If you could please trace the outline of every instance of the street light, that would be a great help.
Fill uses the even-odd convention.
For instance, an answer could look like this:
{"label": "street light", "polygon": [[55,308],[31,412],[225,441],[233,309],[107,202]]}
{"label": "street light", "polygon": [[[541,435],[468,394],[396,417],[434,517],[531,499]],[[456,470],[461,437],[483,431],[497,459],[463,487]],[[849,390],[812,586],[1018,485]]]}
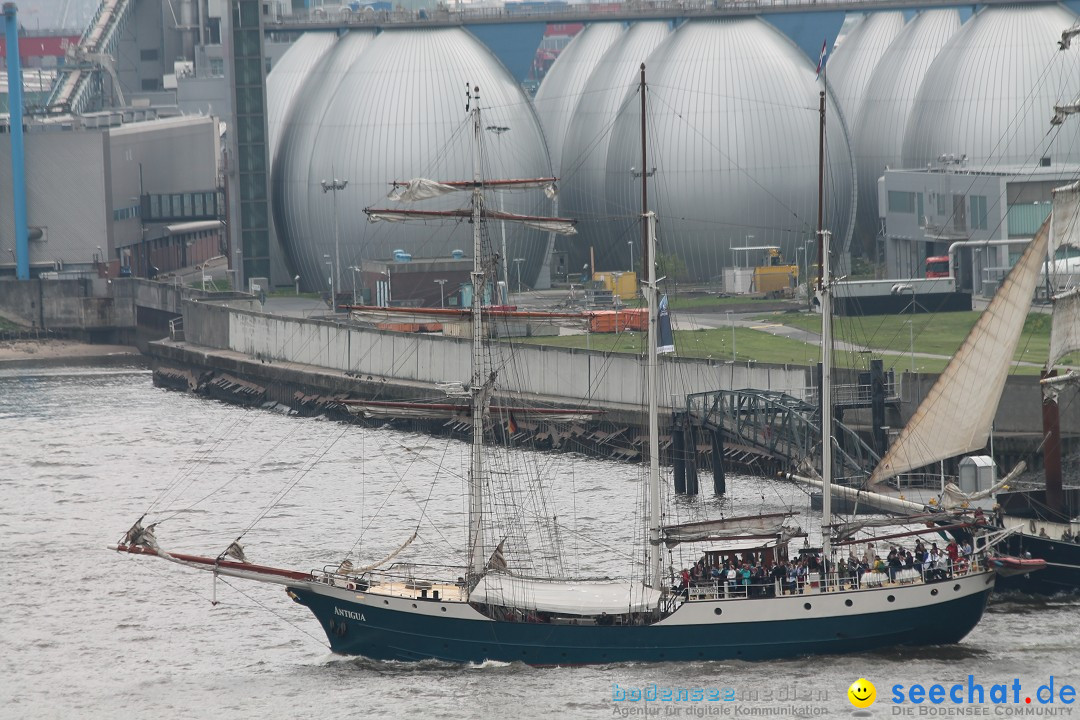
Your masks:
{"label": "street light", "polygon": [[635,241],[631,240],[627,242],[629,249],[629,255],[630,259],[629,268],[629,272],[634,272],[633,261],[633,245]]}
{"label": "street light", "polygon": [[[500,220],[501,240],[501,252],[503,275],[509,293],[509,288],[508,257],[506,243],[505,220]],[[506,126],[497,125],[486,126],[486,130],[495,134],[500,140],[502,135],[511,129]],[[499,212],[503,212],[502,196],[496,192]]]}
{"label": "street light", "polygon": [[[340,237],[336,198],[338,190],[344,190],[348,184],[348,180],[340,180],[335,177],[332,181],[321,180],[321,186],[324,193],[333,192],[333,199],[332,203],[334,224],[335,258],[334,270],[336,274],[334,280],[331,284],[332,288],[332,298],[334,288],[340,288]],[[334,169],[332,165],[332,173]]]}
{"label": "street light", "polygon": [[515,258],[513,261],[516,266],[517,277],[518,283],[518,291],[519,295],[522,291],[521,274],[521,264],[526,260],[523,258]]}
{"label": "street light", "polygon": [[913,322],[916,309],[915,293],[915,289],[913,285],[905,283],[896,283],[891,290],[891,294],[899,296],[906,292],[910,292],[911,298],[909,304],[902,309],[901,314],[909,307],[911,308],[911,316],[908,320],[909,330],[909,345],[911,361],[911,372],[914,376],[916,370],[915,365],[913,334]]}
{"label": "street light", "polygon": [[733,320],[731,311],[726,311],[729,323],[731,325],[732,337],[732,361],[735,362],[736,360],[736,342],[735,325]]}
{"label": "street light", "polygon": [[445,302],[444,289],[448,279],[435,279],[434,282],[440,286],[440,308],[445,308]]}
{"label": "street light", "polygon": [[324,260],[329,269],[328,282],[330,289],[331,308],[335,307],[335,294],[334,271],[335,270],[333,262],[328,254],[323,254]]}
{"label": "street light", "polygon": [[295,290],[297,296],[299,295],[299,291],[300,277],[299,275],[294,276]]}
{"label": "street light", "polygon": [[357,296],[356,277],[357,273],[361,272],[361,268],[357,266],[350,266],[349,268],[352,274],[352,301],[353,305],[357,305]]}

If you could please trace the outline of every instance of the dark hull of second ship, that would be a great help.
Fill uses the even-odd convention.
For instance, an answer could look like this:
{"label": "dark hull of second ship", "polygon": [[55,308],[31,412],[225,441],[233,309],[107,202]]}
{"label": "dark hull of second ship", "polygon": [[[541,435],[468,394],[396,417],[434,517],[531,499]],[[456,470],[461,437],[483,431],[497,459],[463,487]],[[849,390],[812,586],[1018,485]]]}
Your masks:
{"label": "dark hull of second ship", "polygon": [[1036,572],[1005,577],[998,575],[994,588],[1000,592],[1018,592],[1035,595],[1052,595],[1062,593],[1080,593],[1080,543],[1051,539],[1023,533],[1010,536],[998,546],[1005,553],[1021,557],[1028,553],[1034,558],[1046,560],[1047,564],[1045,569]]}

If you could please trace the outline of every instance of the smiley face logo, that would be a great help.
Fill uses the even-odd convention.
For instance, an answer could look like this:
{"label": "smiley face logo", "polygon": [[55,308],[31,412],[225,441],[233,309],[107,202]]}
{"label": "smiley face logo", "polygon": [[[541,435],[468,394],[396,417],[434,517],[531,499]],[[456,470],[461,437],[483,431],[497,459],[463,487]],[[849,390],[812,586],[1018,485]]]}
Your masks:
{"label": "smiley face logo", "polygon": [[864,709],[869,707],[876,701],[876,689],[874,685],[864,678],[859,678],[848,688],[848,696],[849,700],[853,706],[860,709]]}

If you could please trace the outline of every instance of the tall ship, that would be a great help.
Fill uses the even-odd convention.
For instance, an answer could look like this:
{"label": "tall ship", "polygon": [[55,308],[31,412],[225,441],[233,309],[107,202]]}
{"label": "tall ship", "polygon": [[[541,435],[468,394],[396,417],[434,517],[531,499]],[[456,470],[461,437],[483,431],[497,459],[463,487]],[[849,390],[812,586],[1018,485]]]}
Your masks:
{"label": "tall ship", "polygon": [[[485,429],[491,418],[491,397],[507,367],[491,361],[482,299],[498,264],[491,251],[486,227],[493,221],[530,223],[555,232],[573,233],[572,221],[556,218],[524,217],[498,211],[489,196],[499,190],[552,186],[553,179],[501,181],[486,178],[480,88],[469,85],[468,114],[474,145],[473,179],[446,183],[420,179],[402,183],[397,199],[411,201],[456,192],[468,193],[468,206],[452,212],[391,208],[366,210],[371,220],[466,219],[473,228],[470,401],[472,429],[467,480],[464,551],[460,564],[411,565],[407,574],[389,557],[359,568],[349,558],[309,571],[248,563],[238,539],[217,556],[172,553],[159,541],[147,516],[140,519],[114,549],[121,553],[158,558],[218,575],[281,585],[292,600],[309,608],[323,629],[333,652],[382,660],[476,662],[491,660],[539,665],[567,665],[641,661],[760,660],[820,653],[853,653],[904,644],[959,643],[981,619],[997,574],[987,552],[993,536],[977,535],[972,554],[942,573],[867,573],[857,580],[836,571],[830,492],[833,462],[830,432],[821,455],[821,478],[826,489],[820,547],[800,547],[806,574],[789,582],[790,541],[802,533],[790,525],[788,513],[667,524],[662,504],[658,408],[658,355],[670,345],[666,311],[656,270],[656,215],[648,209],[648,173],[641,174],[642,290],[648,310],[647,351],[643,357],[648,435],[647,478],[642,498],[640,544],[617,549],[626,566],[620,576],[599,578],[524,571],[543,565],[529,562],[515,529],[520,520],[543,512],[544,503],[516,506],[545,492],[544,477],[521,477],[529,489],[514,495],[493,492],[509,472],[492,473]],[[831,311],[833,278],[825,261],[818,282],[822,300],[822,365],[832,368]],[[692,574],[678,578],[664,557],[677,546],[701,556]],[[642,168],[647,167],[645,65],[641,65],[638,89],[641,118]],[[831,428],[831,372],[826,370],[823,385],[824,428]],[[761,565],[774,573],[769,580],[750,582],[750,567]],[[830,259],[830,232],[819,229],[820,257]],[[820,97],[821,143],[825,134],[825,92]],[[602,523],[633,522],[633,518],[603,517]]]}

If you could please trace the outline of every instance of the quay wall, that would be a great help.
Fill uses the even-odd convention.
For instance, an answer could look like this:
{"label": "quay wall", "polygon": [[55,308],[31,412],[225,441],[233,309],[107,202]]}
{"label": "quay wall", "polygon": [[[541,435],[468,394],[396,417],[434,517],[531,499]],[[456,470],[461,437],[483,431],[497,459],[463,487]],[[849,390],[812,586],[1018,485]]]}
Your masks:
{"label": "quay wall", "polygon": [[[202,347],[228,350],[272,362],[290,362],[399,381],[430,383],[470,383],[470,339],[419,334],[405,334],[358,327],[330,321],[272,315],[200,302],[184,303],[185,341]],[[509,361],[510,346],[492,342],[491,365],[500,372],[499,384],[510,392],[538,397],[558,398],[584,404],[640,405],[644,394],[644,372],[637,357],[546,346],[515,345],[513,365]],[[799,392],[808,385],[808,369],[756,364],[745,365],[697,359],[663,358],[659,368],[662,405],[682,408],[686,394],[713,390],[750,388]]]}

